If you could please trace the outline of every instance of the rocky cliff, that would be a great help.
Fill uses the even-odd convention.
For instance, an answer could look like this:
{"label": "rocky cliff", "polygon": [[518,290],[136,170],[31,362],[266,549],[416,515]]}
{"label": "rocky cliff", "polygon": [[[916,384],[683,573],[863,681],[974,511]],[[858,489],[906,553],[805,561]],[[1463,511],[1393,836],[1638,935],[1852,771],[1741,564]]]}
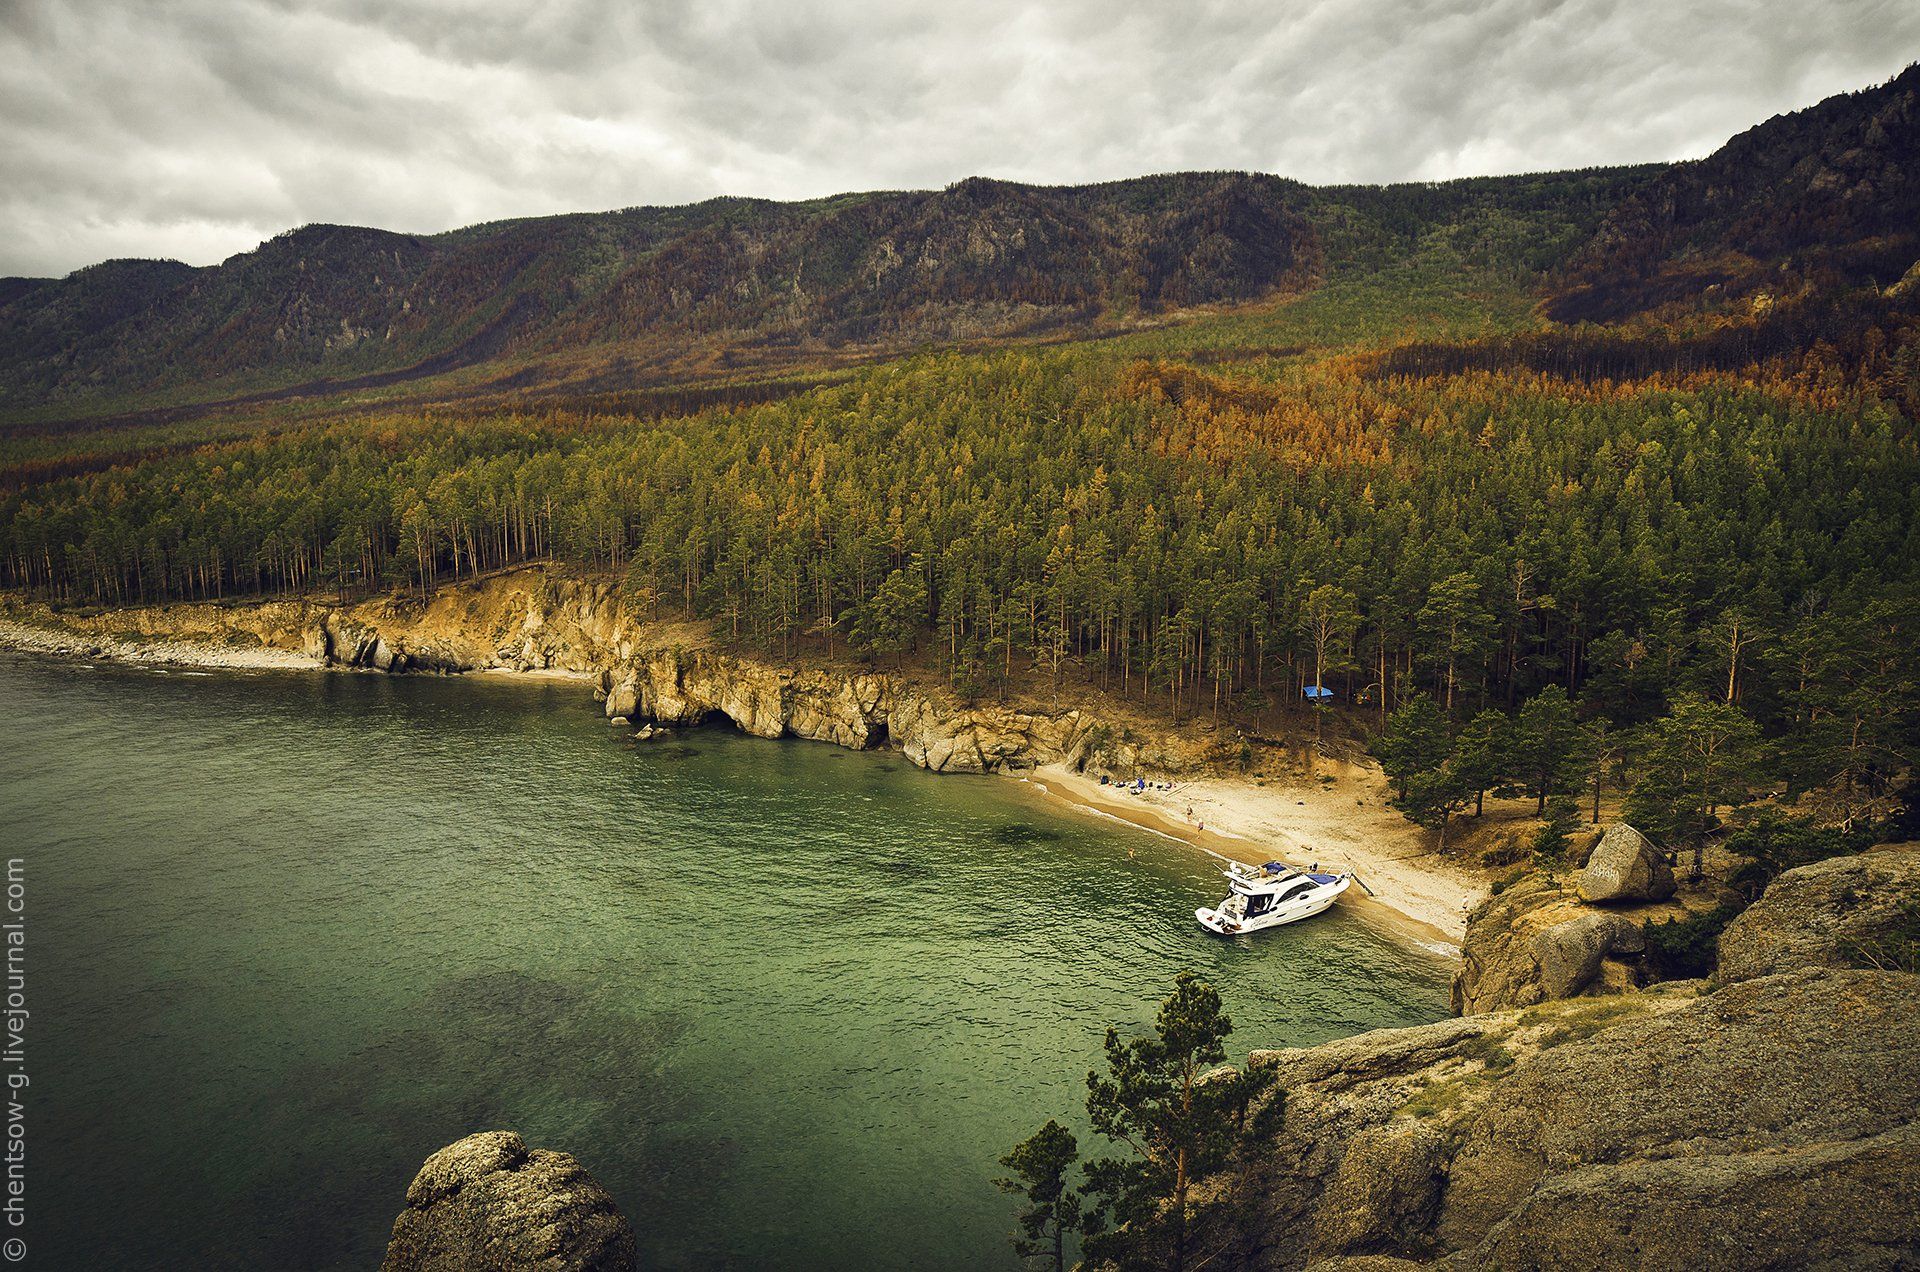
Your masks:
{"label": "rocky cliff", "polygon": [[1837,857],[1789,870],[1778,876],[1755,904],[1736,918],[1719,939],[1718,976],[1725,981],[1747,980],[1798,967],[1862,965],[1916,970],[1902,945],[1920,936],[1920,845],[1887,845],[1858,855]]}
{"label": "rocky cliff", "polygon": [[1783,973],[1708,993],[1695,981],[1636,995],[1566,1002],[1360,1036],[1305,1050],[1254,1054],[1253,1063],[1275,1069],[1287,1098],[1281,1128],[1241,1183],[1232,1265],[1250,1268],[1334,1267],[1356,1256],[1387,1256],[1417,1266],[1451,1268],[1895,1268],[1920,1258],[1920,1134],[1912,1093],[1920,1089],[1920,977],[1874,971],[1817,969]]}
{"label": "rocky cliff", "polygon": [[1641,960],[1647,949],[1645,922],[1682,916],[1686,912],[1675,904],[1642,904],[1602,907],[1584,901],[1576,890],[1551,877],[1531,873],[1479,905],[1468,918],[1461,962],[1452,985],[1452,1008],[1457,1015],[1502,1010],[1579,996],[1631,991],[1645,978]]}
{"label": "rocky cliff", "polygon": [[857,670],[799,669],[775,666],[712,649],[677,645],[643,651],[602,674],[608,716],[683,726],[722,716],[747,733],[768,738],[792,736],[858,749],[890,744],[915,764],[938,772],[988,772],[1060,762],[1117,774],[1130,773],[1147,761],[1159,772],[1185,767],[1190,761],[1163,747],[1150,751],[1120,739],[1118,731],[1078,708],[1052,714],[1000,705],[966,704],[936,687],[902,677]]}
{"label": "rocky cliff", "polygon": [[811,666],[785,665],[717,646],[702,624],[642,621],[628,610],[614,586],[553,571],[527,570],[442,588],[428,603],[412,597],[384,597],[347,605],[312,599],[240,605],[180,604],[74,614],[14,598],[0,599],[0,642],[99,657],[237,665],[326,665],[394,673],[499,670],[571,674],[596,681],[610,719],[681,726],[724,718],[754,736],[810,738],[856,749],[891,746],[916,765],[941,772],[987,772],[1057,763],[1116,776],[1189,772],[1205,764],[1205,742],[1159,731],[1152,742],[1136,740],[1121,721],[1088,709],[1041,710],[1016,704],[967,703],[933,679],[834,662]]}
{"label": "rocky cliff", "polygon": [[1909,847],[1820,863],[1787,873],[1725,934],[1714,978],[1603,996],[1544,1001],[1586,975],[1591,986],[1619,950],[1616,913],[1595,910],[1538,880],[1507,891],[1502,940],[1528,956],[1502,959],[1498,986],[1468,960],[1466,1007],[1491,996],[1535,1003],[1406,1030],[1378,1031],[1307,1049],[1255,1053],[1250,1063],[1274,1069],[1285,1098],[1278,1130],[1236,1179],[1229,1266],[1266,1269],[1549,1268],[1898,1268],[1920,1266],[1920,975],[1911,974],[1920,911],[1920,850]]}

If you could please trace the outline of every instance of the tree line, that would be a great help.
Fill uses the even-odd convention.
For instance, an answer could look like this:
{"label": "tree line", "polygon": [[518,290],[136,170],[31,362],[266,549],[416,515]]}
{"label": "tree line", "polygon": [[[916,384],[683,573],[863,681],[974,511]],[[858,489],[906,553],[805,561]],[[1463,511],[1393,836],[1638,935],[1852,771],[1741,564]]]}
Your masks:
{"label": "tree line", "polygon": [[1338,358],[1221,368],[1072,348],[919,356],[784,399],[646,420],[585,414],[383,417],[206,446],[0,495],[0,568],[9,582],[68,601],[113,603],[309,591],[415,590],[529,561],[560,560],[616,575],[641,614],[708,617],[742,642],[932,664],[965,694],[994,693],[1033,667],[1057,679],[1071,671],[1182,716],[1233,717],[1325,684],[1381,729],[1395,711],[1431,698],[1452,736],[1488,708],[1512,716],[1545,688],[1625,730],[1664,716],[1682,693],[1735,706],[1813,778],[1846,733],[1853,776],[1907,732],[1888,652],[1913,639],[1920,463],[1910,423],[1871,388],[1806,390],[1787,382],[1579,383],[1524,369],[1378,378]]}

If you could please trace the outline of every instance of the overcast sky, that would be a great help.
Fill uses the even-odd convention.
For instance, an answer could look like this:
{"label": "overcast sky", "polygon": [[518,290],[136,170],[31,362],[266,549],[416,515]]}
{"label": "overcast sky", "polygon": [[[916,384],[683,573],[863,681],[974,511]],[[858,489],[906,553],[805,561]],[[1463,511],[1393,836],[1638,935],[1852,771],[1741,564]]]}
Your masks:
{"label": "overcast sky", "polygon": [[1183,169],[1254,169],[1323,182],[1407,180],[1693,157],[1764,117],[1889,78],[1920,53],[1920,4],[1912,0],[1260,0],[1048,0],[173,0],[0,0],[0,274],[58,274],[112,256],[164,256],[210,264],[293,225],[326,220],[424,233],[507,216],[691,201],[722,193],[798,198],[852,189],[938,187],[972,174],[1059,184]]}

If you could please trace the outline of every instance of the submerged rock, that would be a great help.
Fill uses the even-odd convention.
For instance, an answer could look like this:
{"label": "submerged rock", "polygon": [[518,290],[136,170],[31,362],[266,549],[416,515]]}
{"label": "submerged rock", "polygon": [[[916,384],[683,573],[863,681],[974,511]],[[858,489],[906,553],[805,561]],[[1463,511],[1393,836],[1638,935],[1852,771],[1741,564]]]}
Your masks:
{"label": "submerged rock", "polygon": [[1786,871],[1772,881],[1761,898],[1734,920],[1719,938],[1717,976],[1724,981],[1740,981],[1806,966],[1866,966],[1885,959],[1878,947],[1896,928],[1912,924],[1920,910],[1920,846],[1904,845],[1821,861]]}
{"label": "submerged rock", "polygon": [[381,1272],[631,1272],[636,1266],[634,1231],[605,1190],[569,1154],[529,1148],[513,1131],[491,1131],[469,1136],[429,1156],[407,1190],[406,1207],[396,1220]]}
{"label": "submerged rock", "polygon": [[1676,887],[1675,877],[1663,854],[1635,828],[1625,823],[1616,823],[1608,828],[1595,847],[1585,866],[1576,876],[1575,885],[1580,897],[1589,902],[1602,902],[1663,900],[1673,895]]}

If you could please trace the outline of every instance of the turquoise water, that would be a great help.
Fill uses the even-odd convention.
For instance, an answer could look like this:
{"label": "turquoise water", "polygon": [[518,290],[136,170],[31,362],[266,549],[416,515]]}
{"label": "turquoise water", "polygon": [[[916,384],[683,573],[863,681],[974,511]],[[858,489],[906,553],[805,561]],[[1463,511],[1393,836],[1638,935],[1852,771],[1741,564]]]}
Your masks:
{"label": "turquoise water", "polygon": [[505,1127],[578,1156],[634,1219],[646,1267],[1009,1269],[1010,1205],[991,1185],[997,1156],[1045,1119],[1076,1112],[1106,1024],[1144,1026],[1178,969],[1195,967],[1218,984],[1237,1025],[1234,1054],[1443,1017],[1446,967],[1340,913],[1239,942],[1206,936],[1190,915],[1219,892],[1211,869],[1180,845],[1051,805],[1016,781],[925,775],[897,757],[703,730],[642,744],[607,726],[578,684],[313,673],[174,674],[0,657],[7,758],[0,784],[6,856],[24,859],[28,975],[26,1228],[32,1268],[375,1268],[407,1183],[426,1154],[472,1130]]}

